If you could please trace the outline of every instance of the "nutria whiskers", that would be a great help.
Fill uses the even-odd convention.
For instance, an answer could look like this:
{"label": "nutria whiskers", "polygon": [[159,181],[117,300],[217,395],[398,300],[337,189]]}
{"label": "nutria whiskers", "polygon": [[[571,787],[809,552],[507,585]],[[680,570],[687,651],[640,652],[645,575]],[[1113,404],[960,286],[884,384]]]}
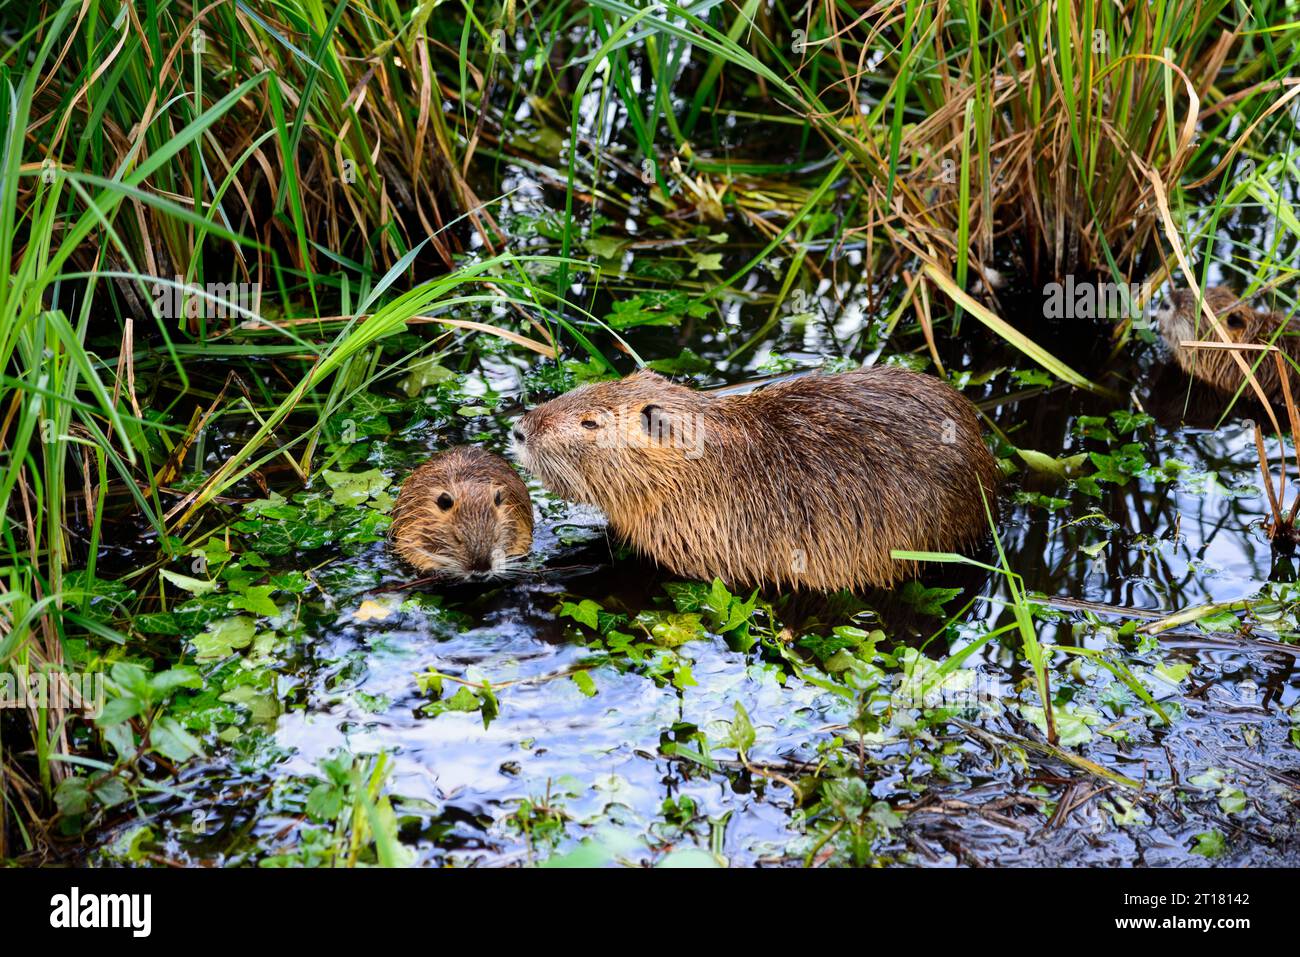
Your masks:
{"label": "nutria whiskers", "polygon": [[891,550],[938,551],[971,544],[988,530],[984,502],[996,513],[997,463],[984,444],[972,404],[941,380],[895,367],[877,367],[840,374],[815,374],[775,383],[752,393],[720,396],[694,391],[645,370],[622,380],[584,386],[525,413],[514,426],[513,450],[519,462],[559,496],[602,508],[614,532],[677,575],[706,580],[716,576],[733,585],[769,585],[822,590],[891,585],[914,570],[914,563],[893,560]]}
{"label": "nutria whiskers", "polygon": [[531,500],[523,480],[505,460],[481,449],[465,446],[438,453],[413,471],[403,484],[394,508],[390,537],[397,554],[423,572],[464,579],[495,577],[511,572],[515,559],[528,553],[532,542],[533,518]]}

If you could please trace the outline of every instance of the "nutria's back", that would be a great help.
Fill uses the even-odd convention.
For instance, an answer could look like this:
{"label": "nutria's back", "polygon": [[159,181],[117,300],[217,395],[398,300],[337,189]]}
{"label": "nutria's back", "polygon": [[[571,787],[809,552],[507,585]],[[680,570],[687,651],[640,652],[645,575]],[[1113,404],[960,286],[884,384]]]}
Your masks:
{"label": "nutria's back", "polygon": [[686,577],[708,579],[716,576],[735,585],[778,585],[824,590],[891,584],[910,572],[912,565],[890,559],[890,550],[936,551],[966,545],[988,529],[984,501],[996,515],[996,462],[982,441],[974,406],[936,378],[893,367],[879,367],[840,374],[803,376],[742,395],[714,396],[689,389],[649,372],[581,388],[527,412],[515,426],[515,450],[520,462],[560,496],[601,507],[614,530],[661,564]]}
{"label": "nutria's back", "polygon": [[[1223,393],[1233,394],[1242,387],[1244,375],[1231,350],[1223,348],[1189,348],[1181,344],[1186,341],[1222,342],[1200,308],[1196,294],[1189,290],[1175,290],[1157,315],[1162,334],[1179,366],[1192,377]],[[1258,310],[1227,287],[1218,286],[1205,289],[1205,301],[1219,319],[1233,342],[1260,344],[1272,343],[1283,352],[1293,396],[1300,401],[1300,384],[1293,363],[1300,360],[1300,327],[1292,329],[1284,313]],[[1276,359],[1260,350],[1242,350],[1237,352],[1254,371],[1256,380],[1271,400],[1282,401],[1283,395]],[[1253,397],[1253,391],[1248,386],[1242,394]]]}
{"label": "nutria's back", "polygon": [[457,578],[489,577],[510,571],[511,559],[527,554],[532,542],[533,514],[527,487],[507,461],[480,448],[464,446],[437,453],[411,473],[403,484],[393,511],[390,538],[397,554],[422,571]]}

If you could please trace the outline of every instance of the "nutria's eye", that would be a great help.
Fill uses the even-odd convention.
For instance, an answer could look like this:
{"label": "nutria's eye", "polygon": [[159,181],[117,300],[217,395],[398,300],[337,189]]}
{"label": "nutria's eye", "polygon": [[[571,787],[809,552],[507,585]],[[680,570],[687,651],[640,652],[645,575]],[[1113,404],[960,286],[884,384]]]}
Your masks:
{"label": "nutria's eye", "polygon": [[1245,327],[1246,323],[1245,319],[1239,315],[1235,314],[1227,316],[1226,324],[1229,328],[1236,329],[1240,329]]}
{"label": "nutria's eye", "polygon": [[503,490],[498,489],[495,494],[494,500],[494,504],[498,506],[502,505],[504,498],[504,494]]}
{"label": "nutria's eye", "polygon": [[599,423],[593,419],[583,419],[580,424],[585,428],[591,430],[597,429],[599,427]]}
{"label": "nutria's eye", "polygon": [[436,501],[439,508],[444,511],[450,510],[454,503],[454,499],[448,492],[442,492]]}

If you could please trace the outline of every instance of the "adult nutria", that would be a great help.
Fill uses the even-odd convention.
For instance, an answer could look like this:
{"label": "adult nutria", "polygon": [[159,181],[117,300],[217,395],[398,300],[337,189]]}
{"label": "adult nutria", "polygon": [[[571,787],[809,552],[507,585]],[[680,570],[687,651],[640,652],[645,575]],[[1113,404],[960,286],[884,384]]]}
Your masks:
{"label": "adult nutria", "polygon": [[512,569],[512,559],[527,554],[531,546],[533,526],[532,504],[524,482],[505,459],[475,447],[461,446],[437,453],[411,473],[402,485],[393,513],[390,536],[397,554],[421,571],[467,580],[503,575]]}
{"label": "adult nutria", "polygon": [[[1192,377],[1223,393],[1232,394],[1240,390],[1245,377],[1231,350],[1215,348],[1190,348],[1180,345],[1185,341],[1221,341],[1201,309],[1195,291],[1175,289],[1156,314],[1162,334],[1179,366]],[[1300,400],[1300,383],[1292,364],[1300,359],[1300,326],[1292,331],[1283,312],[1258,310],[1226,286],[1206,287],[1205,301],[1220,320],[1232,341],[1242,343],[1275,344],[1284,354],[1292,395]],[[1274,359],[1257,350],[1241,350],[1237,352],[1254,371],[1255,379],[1271,400],[1283,401],[1281,379]],[[1253,391],[1248,386],[1242,394],[1253,397]]]}
{"label": "adult nutria", "polygon": [[526,412],[513,427],[513,450],[519,462],[562,498],[601,507],[616,534],[675,574],[698,579],[718,577],[735,586],[769,585],[824,590],[889,585],[908,575],[915,565],[890,559],[891,550],[935,551],[970,544],[987,530],[984,500],[996,515],[996,462],[982,441],[976,413],[969,401],[938,379],[895,367],[878,367],[839,374],[814,374],[779,382],[750,393],[721,396],[694,391],[645,370],[624,379],[584,386]]}

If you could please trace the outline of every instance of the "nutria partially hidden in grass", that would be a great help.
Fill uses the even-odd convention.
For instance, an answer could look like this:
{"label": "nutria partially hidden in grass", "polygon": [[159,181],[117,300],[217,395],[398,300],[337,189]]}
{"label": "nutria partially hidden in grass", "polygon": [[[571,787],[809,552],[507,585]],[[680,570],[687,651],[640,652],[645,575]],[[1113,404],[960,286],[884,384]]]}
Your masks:
{"label": "nutria partially hidden in grass", "polygon": [[411,473],[402,486],[393,513],[390,538],[398,555],[423,572],[461,579],[482,579],[509,573],[516,558],[527,554],[532,544],[533,518],[531,502],[526,485],[506,460],[479,448],[464,446],[437,453]]}
{"label": "nutria partially hidden in grass", "polygon": [[914,564],[892,560],[890,550],[940,551],[971,544],[988,530],[984,501],[996,516],[997,465],[982,439],[975,410],[968,400],[936,378],[895,367],[879,367],[846,373],[810,375],[779,382],[747,394],[719,396],[692,390],[649,372],[582,387],[526,412],[514,426],[513,449],[518,461],[561,497],[602,508],[616,534],[676,574],[697,579],[719,577],[729,584],[823,590],[891,585],[914,571]]}
{"label": "nutria partially hidden in grass", "polygon": [[[1233,394],[1243,385],[1244,375],[1229,349],[1209,348],[1191,348],[1181,345],[1186,341],[1222,341],[1200,309],[1196,293],[1189,290],[1175,290],[1156,313],[1161,332],[1179,366],[1192,377],[1223,393]],[[1233,342],[1276,345],[1283,352],[1292,395],[1300,402],[1300,380],[1293,365],[1300,360],[1300,327],[1291,329],[1284,313],[1256,309],[1228,287],[1216,286],[1205,289],[1205,301],[1220,320]],[[1257,350],[1243,350],[1238,353],[1253,370],[1256,380],[1271,400],[1282,402],[1282,385],[1275,359]],[[1243,394],[1250,397],[1255,393],[1248,387]]]}

